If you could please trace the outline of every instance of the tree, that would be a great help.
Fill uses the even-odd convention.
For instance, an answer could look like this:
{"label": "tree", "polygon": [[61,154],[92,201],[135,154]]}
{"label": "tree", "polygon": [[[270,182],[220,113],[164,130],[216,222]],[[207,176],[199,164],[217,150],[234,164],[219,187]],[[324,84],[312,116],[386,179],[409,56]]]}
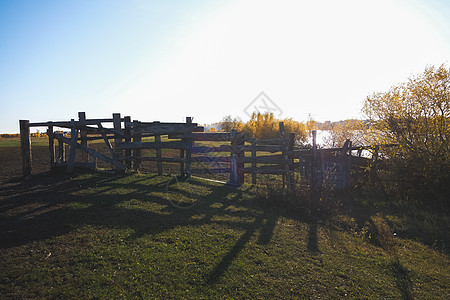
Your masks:
{"label": "tree", "polygon": [[266,112],[267,113],[254,112],[251,119],[243,125],[242,131],[249,136],[258,139],[267,139],[280,138],[279,126],[279,122],[284,122],[285,131],[287,135],[291,132],[295,133],[296,142],[306,142],[306,130],[305,125],[299,122],[295,121],[291,119],[276,119],[272,113]]}
{"label": "tree", "polygon": [[230,132],[234,129],[239,130],[240,127],[241,129],[243,124],[240,121],[235,118],[233,119],[230,114],[229,116],[225,116],[220,123],[221,129],[222,127],[222,131],[226,132]]}
{"label": "tree", "polygon": [[439,67],[428,66],[423,73],[412,77],[405,83],[393,87],[388,91],[373,94],[366,99],[363,110],[370,119],[371,126],[377,134],[377,139],[379,143],[389,144],[393,143],[399,146],[384,150],[391,176],[389,179],[394,180],[400,192],[410,198],[428,197],[436,200],[445,199],[449,196],[450,150],[448,137],[450,132],[450,70],[443,65]]}

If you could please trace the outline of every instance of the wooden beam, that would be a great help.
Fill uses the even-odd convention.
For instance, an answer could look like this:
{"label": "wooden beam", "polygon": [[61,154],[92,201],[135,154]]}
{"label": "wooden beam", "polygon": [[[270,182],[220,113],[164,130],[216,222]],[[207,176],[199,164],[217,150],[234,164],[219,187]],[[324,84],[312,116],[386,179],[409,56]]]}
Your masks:
{"label": "wooden beam", "polygon": [[[157,160],[157,167],[158,175],[162,175],[163,173],[162,165],[162,161],[161,160]],[[156,148],[156,156],[157,158],[161,158],[162,157],[162,153],[161,148]],[[155,135],[155,142],[157,143],[161,143],[161,136],[159,135]]]}
{"label": "wooden beam", "polygon": [[113,113],[113,126],[115,131],[114,144],[115,157],[118,157],[122,155],[122,150],[119,145],[122,143],[122,135],[121,135],[117,133],[121,131],[121,120],[120,113]]}
{"label": "wooden beam", "polygon": [[288,158],[267,158],[263,156],[255,157],[253,155],[250,157],[241,157],[237,159],[237,162],[247,163],[251,163],[253,165],[252,166],[257,163],[266,164],[281,164],[285,166],[292,164],[291,160]]}
{"label": "wooden beam", "polygon": [[[137,144],[141,143],[142,138],[142,134],[139,128],[135,128],[135,124],[136,124],[139,122],[135,120],[133,122],[132,136],[132,140],[131,144],[135,143]],[[142,156],[140,148],[131,148],[129,149],[133,149],[133,156],[136,157],[137,157],[133,162],[133,167],[134,171],[138,171],[140,168],[141,162],[142,161],[138,158]]]}
{"label": "wooden beam", "polygon": [[[131,141],[131,118],[130,116],[126,116],[124,119],[125,126],[124,133],[125,141],[126,143],[130,143]],[[126,162],[126,166],[128,170],[131,170],[132,165],[131,162],[133,161],[129,160],[127,161]],[[124,154],[126,157],[130,157],[131,155],[131,149],[126,149]]]}
{"label": "wooden beam", "polygon": [[[126,167],[119,161],[115,159],[106,156],[100,153],[99,153],[93,149],[84,146],[75,142],[75,147],[87,152],[89,154],[116,167],[120,171],[125,171]],[[59,135],[55,135],[55,138],[64,142],[64,143],[68,143],[71,144],[73,139],[69,139],[63,136],[58,134]]]}
{"label": "wooden beam", "polygon": [[[81,127],[80,132],[80,134],[81,144],[87,147],[88,145],[87,137],[86,122],[86,113],[84,112],[78,112],[79,122],[79,126]],[[82,152],[81,157],[82,162],[88,162],[88,155],[86,152]]]}
{"label": "wooden beam", "polygon": [[[62,163],[66,161],[65,158],[65,147],[64,142],[58,139],[58,163]],[[56,137],[55,135],[54,137]]]}
{"label": "wooden beam", "polygon": [[53,126],[49,125],[47,130],[47,134],[49,141],[49,146],[50,162],[50,166],[52,170],[55,166],[55,152],[54,137]]}
{"label": "wooden beam", "polygon": [[115,152],[108,138],[107,137],[106,131],[104,129],[101,123],[100,122],[97,124],[99,129],[102,133],[102,136],[105,143],[111,154],[114,160],[115,158],[116,160],[116,150]]}
{"label": "wooden beam", "polygon": [[218,147],[213,147],[201,146],[197,146],[192,148],[192,153],[200,153],[219,152],[232,152],[232,150],[231,146],[227,145],[221,145]]}
{"label": "wooden beam", "polygon": [[185,149],[189,147],[189,146],[188,142],[172,141],[168,141],[170,142],[141,142],[121,143],[119,146],[120,149],[130,149],[134,150],[151,149]]}
{"label": "wooden beam", "polygon": [[222,141],[227,142],[231,141],[231,133],[227,132],[220,132],[216,133],[193,133],[192,136],[193,140],[196,141]]}
{"label": "wooden beam", "polygon": [[192,117],[186,117],[186,127],[190,130],[186,132],[185,136],[186,152],[186,163],[185,161],[186,169],[186,176],[189,178],[191,175],[191,160],[193,144],[192,135],[193,126],[192,121]]}
{"label": "wooden beam", "polygon": [[222,157],[224,156],[217,156],[207,155],[205,156],[193,156],[192,159],[193,162],[199,162],[212,163],[216,162],[221,163],[219,162],[225,163],[229,163],[231,160],[232,159],[228,156]]}
{"label": "wooden beam", "polygon": [[30,124],[29,120],[19,120],[20,130],[21,151],[22,161],[22,166],[23,176],[27,176],[31,175],[32,167],[31,143],[30,127],[29,123]]}
{"label": "wooden beam", "polygon": [[316,130],[313,130],[312,133],[313,140],[312,157],[312,173],[311,184],[313,193],[315,196],[317,184],[317,174],[316,176],[317,170],[317,153],[316,134],[317,134]]}
{"label": "wooden beam", "polygon": [[138,156],[140,157],[134,156],[123,156],[118,158],[121,160],[128,161],[132,161],[138,159],[144,161],[150,161],[174,163],[177,163],[185,161],[185,159],[183,158],[177,158],[163,157],[159,158],[155,157],[150,157]]}
{"label": "wooden beam", "polygon": [[69,144],[70,145],[68,162],[67,163],[67,171],[68,173],[72,173],[74,169],[74,165],[75,161],[77,144],[78,136],[78,130],[75,126],[75,122],[73,118],[70,123],[74,125],[71,130],[71,138]]}
{"label": "wooden beam", "polygon": [[[257,141],[253,140],[251,146],[252,144],[251,158],[252,168],[256,169],[257,165],[256,158],[257,160],[256,153],[257,155],[256,146],[256,142]],[[252,172],[252,184],[254,184],[254,186],[257,182],[257,174],[256,172]],[[245,157],[244,158],[245,160]]]}
{"label": "wooden beam", "polygon": [[191,174],[211,174],[224,173],[230,173],[230,168],[202,168],[200,169],[191,169]]}
{"label": "wooden beam", "polygon": [[[288,154],[292,153],[295,141],[295,133],[291,132],[290,134],[289,132],[289,136],[287,144],[287,149],[286,154],[289,159],[289,163],[288,168],[289,171],[293,171],[294,169],[294,157]],[[289,172],[288,176],[290,185],[289,186],[290,191],[294,191],[295,187],[294,174],[293,172]]]}

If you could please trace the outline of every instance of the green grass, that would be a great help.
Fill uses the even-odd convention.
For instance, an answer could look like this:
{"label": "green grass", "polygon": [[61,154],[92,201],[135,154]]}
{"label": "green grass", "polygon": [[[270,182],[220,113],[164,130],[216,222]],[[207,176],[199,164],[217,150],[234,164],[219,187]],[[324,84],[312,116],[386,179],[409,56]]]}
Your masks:
{"label": "green grass", "polygon": [[422,243],[400,235],[390,236],[388,230],[382,231],[384,221],[402,223],[401,218],[391,215],[370,214],[374,228],[388,236],[376,244],[357,224],[357,218],[351,214],[336,215],[336,220],[327,222],[312,218],[302,217],[286,208],[268,206],[259,201],[255,188],[250,186],[234,189],[214,182],[193,178],[186,184],[171,177],[139,174],[120,176],[97,173],[93,174],[80,174],[72,178],[53,175],[51,184],[44,178],[38,178],[28,186],[24,183],[1,192],[1,219],[16,226],[2,229],[7,239],[0,252],[0,294],[6,298],[125,298],[270,299],[293,298],[332,299],[349,297],[355,299],[444,299],[448,297],[450,276],[448,255]]}
{"label": "green grass", "polygon": [[[5,147],[18,147],[20,150],[20,137],[13,137],[11,138],[0,138],[0,148]],[[32,146],[47,146],[48,144],[48,138],[46,137],[31,137]]]}

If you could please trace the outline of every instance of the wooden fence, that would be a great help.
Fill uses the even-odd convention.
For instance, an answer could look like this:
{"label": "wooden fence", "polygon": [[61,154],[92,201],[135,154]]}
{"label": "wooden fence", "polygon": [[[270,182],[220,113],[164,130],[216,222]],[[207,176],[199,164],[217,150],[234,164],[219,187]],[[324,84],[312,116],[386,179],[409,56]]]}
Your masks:
{"label": "wooden fence", "polygon": [[[345,188],[349,185],[352,150],[358,150],[359,156],[361,147],[353,148],[348,140],[343,148],[325,149],[317,149],[315,134],[313,131],[313,146],[309,149],[300,149],[295,146],[295,133],[286,134],[283,123],[279,123],[280,135],[279,139],[259,140],[246,138],[243,134],[236,131],[210,133],[204,132],[204,128],[193,122],[189,116],[184,123],[142,122],[115,113],[111,119],[87,119],[85,112],[78,112],[78,120],[31,123],[27,120],[20,120],[21,151],[23,162],[23,175],[30,175],[32,170],[32,161],[30,131],[30,127],[47,127],[49,142],[50,168],[64,166],[70,174],[77,167],[96,168],[99,159],[120,172],[139,170],[142,163],[146,161],[156,162],[158,174],[164,174],[163,163],[179,163],[179,174],[188,177],[194,174],[223,174],[227,176],[229,184],[238,186],[244,183],[245,174],[251,174],[251,183],[256,184],[259,174],[273,174],[282,176],[284,186],[291,187],[294,183],[294,173],[298,173],[301,179],[307,179],[317,186],[325,177],[338,188]],[[88,145],[95,140],[103,140],[109,153],[101,153]],[[154,156],[143,155],[143,150],[154,149]],[[163,149],[170,149],[172,154],[168,157],[163,156]],[[70,135],[61,133],[57,128],[70,130]],[[81,160],[76,161],[77,151],[81,151]],[[198,145],[199,142],[216,142],[205,145]],[[67,156],[65,144],[69,149]],[[178,151],[178,155],[173,155],[174,151]]]}

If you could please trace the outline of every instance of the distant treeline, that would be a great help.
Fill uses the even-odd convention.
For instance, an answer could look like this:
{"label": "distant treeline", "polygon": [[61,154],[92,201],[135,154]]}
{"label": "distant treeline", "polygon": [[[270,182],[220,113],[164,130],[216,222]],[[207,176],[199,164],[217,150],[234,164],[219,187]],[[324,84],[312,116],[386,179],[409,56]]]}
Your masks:
{"label": "distant treeline", "polygon": [[[3,133],[5,134],[0,134],[0,138],[16,138],[20,137],[20,134],[18,133],[11,134]],[[40,133],[39,131],[35,133],[31,133],[31,137],[47,137],[49,136],[45,133]],[[57,133],[64,134],[64,132],[62,131],[54,131]]]}

